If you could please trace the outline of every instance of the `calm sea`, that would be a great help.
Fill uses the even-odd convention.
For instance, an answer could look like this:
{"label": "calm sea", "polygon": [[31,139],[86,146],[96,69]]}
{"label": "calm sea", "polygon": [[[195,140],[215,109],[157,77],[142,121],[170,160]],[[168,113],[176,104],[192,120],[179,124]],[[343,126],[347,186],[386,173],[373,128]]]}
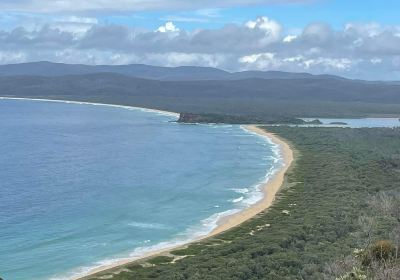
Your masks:
{"label": "calm sea", "polygon": [[210,232],[216,225],[218,218],[248,206],[262,197],[257,185],[266,179],[266,175],[281,164],[277,147],[261,137],[247,132],[237,126],[185,125],[175,123],[176,117],[133,109],[96,105],[14,100],[0,100],[0,276],[7,280],[67,279],[71,276],[81,274],[94,267],[129,257],[139,256],[148,251],[187,241]]}
{"label": "calm sea", "polygon": [[[322,123],[322,125],[318,125],[316,126],[332,127],[341,126],[339,127],[358,128],[387,128],[400,127],[400,118],[370,118],[348,119],[340,119],[318,118]],[[311,121],[315,119],[305,118],[303,120]]]}

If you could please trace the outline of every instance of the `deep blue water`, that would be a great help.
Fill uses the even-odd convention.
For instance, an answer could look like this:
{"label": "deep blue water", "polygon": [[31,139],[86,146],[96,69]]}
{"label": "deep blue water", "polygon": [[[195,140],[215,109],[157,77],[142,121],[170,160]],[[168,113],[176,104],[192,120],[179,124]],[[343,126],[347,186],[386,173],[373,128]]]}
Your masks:
{"label": "deep blue water", "polygon": [[261,137],[246,132],[238,126],[183,125],[172,122],[176,117],[147,112],[114,107],[31,101],[0,100],[0,276],[7,280],[63,279],[99,265],[130,256],[137,256],[148,250],[187,240],[208,232],[214,227],[219,214],[245,207],[261,197],[256,185],[264,180],[267,172],[278,165],[276,148]]}

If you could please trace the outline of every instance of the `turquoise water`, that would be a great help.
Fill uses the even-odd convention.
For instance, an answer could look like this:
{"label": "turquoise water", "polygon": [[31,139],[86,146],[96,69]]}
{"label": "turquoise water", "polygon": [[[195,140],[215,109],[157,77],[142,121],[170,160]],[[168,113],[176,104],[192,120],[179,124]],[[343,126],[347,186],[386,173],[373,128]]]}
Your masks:
{"label": "turquoise water", "polygon": [[262,197],[257,185],[266,179],[266,174],[281,164],[276,146],[259,136],[246,132],[238,126],[183,125],[173,122],[177,117],[138,110],[115,107],[35,101],[0,100],[0,276],[7,280],[67,279],[85,272],[100,265],[112,263],[119,259],[139,256],[148,251],[184,242],[205,234],[214,228],[218,218],[248,206]]}

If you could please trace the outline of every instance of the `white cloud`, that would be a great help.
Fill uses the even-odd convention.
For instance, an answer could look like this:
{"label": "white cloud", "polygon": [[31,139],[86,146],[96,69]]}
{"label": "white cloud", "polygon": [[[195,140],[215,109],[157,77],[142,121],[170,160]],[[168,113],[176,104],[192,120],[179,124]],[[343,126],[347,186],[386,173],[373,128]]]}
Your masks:
{"label": "white cloud", "polygon": [[73,16],[70,16],[62,18],[65,22],[77,23],[90,24],[97,24],[98,22],[99,21],[95,18],[91,17],[83,17]]}
{"label": "white cloud", "polygon": [[195,14],[199,16],[210,18],[216,18],[221,17],[220,9],[213,9],[209,8],[211,9],[202,9],[195,11]]}
{"label": "white cloud", "polygon": [[95,18],[86,17],[68,16],[70,17],[65,17],[55,18],[53,23],[50,23],[51,26],[65,32],[69,32],[73,34],[73,36],[77,39],[82,36],[95,25],[98,24],[98,20]]}
{"label": "white cloud", "polygon": [[265,31],[265,32],[273,37],[277,37],[279,36],[282,29],[281,25],[277,22],[268,18],[269,17],[259,17],[254,21],[249,21],[244,25],[250,29],[259,29]]}
{"label": "white cloud", "polygon": [[173,67],[185,65],[201,66],[205,65],[211,67],[219,67],[225,63],[227,56],[223,54],[215,54],[193,53],[188,53],[172,52],[168,53],[154,53],[146,54],[145,61],[147,64],[150,60],[152,65],[160,65]]}
{"label": "white cloud", "polygon": [[345,32],[349,33],[353,32],[360,33],[367,35],[367,37],[376,37],[382,30],[382,26],[381,28],[380,24],[374,22],[372,23],[363,24],[357,23],[347,23],[345,26]]}
{"label": "white cloud", "polygon": [[302,61],[303,66],[304,65],[305,69],[309,69],[315,67],[321,66],[325,69],[325,73],[332,69],[344,71],[342,70],[349,70],[354,62],[351,59],[347,58],[334,58],[321,57],[314,59],[310,59]]}
{"label": "white cloud", "polygon": [[281,34],[280,34],[282,30],[282,26],[277,22],[266,17],[259,17],[254,21],[251,20],[244,24],[248,29],[255,30],[257,30],[264,33],[263,37],[259,38],[258,42],[254,42],[255,44],[257,43],[259,47],[260,46],[264,46],[272,42],[279,40]]}
{"label": "white cloud", "polygon": [[291,57],[287,57],[283,59],[283,62],[290,62],[288,63],[298,62],[298,63],[303,61],[304,59],[305,58],[301,55],[296,55],[298,56]]}
{"label": "white cloud", "polygon": [[171,32],[178,32],[181,30],[175,26],[173,22],[167,22],[165,25],[161,26],[157,29],[157,31],[162,33]]}
{"label": "white cloud", "polygon": [[195,17],[189,16],[173,15],[170,15],[159,18],[162,20],[180,22],[191,22],[202,23],[209,22],[209,19],[207,18]]}
{"label": "white cloud", "polygon": [[244,63],[255,63],[261,59],[264,60],[272,61],[274,59],[275,55],[276,54],[270,53],[263,53],[259,54],[255,54],[244,56],[239,59],[239,62]]}
{"label": "white cloud", "polygon": [[244,64],[243,68],[246,69],[273,70],[280,69],[278,68],[282,67],[286,69],[292,68],[296,68],[306,70],[311,70],[318,69],[323,72],[328,72],[331,70],[348,71],[355,62],[348,58],[334,58],[326,57],[308,58],[304,56],[300,55],[292,57],[281,57],[274,53],[260,53],[244,56],[238,59],[240,63]]}
{"label": "white cloud", "polygon": [[266,17],[261,17],[242,24],[228,24],[220,28],[210,29],[198,29],[191,31],[180,29],[170,20],[155,30],[146,30],[128,26],[103,24],[90,17],[69,17],[60,16],[54,17],[48,23],[27,28],[20,27],[9,30],[0,30],[0,64],[44,60],[71,63],[106,64],[117,64],[140,63],[172,66],[185,65],[212,66],[234,71],[244,69],[273,70],[338,74],[352,77],[376,79],[380,77],[392,80],[400,74],[400,36],[400,26],[378,26],[374,24],[348,24],[342,29],[335,29],[323,23],[312,24],[299,31],[285,30],[281,24]]}
{"label": "white cloud", "polygon": [[374,58],[370,59],[370,62],[375,65],[377,64],[381,64],[383,60],[380,58]]}
{"label": "white cloud", "polygon": [[258,53],[260,54],[255,54],[244,56],[239,58],[239,62],[243,64],[242,69],[248,69],[267,70],[272,70],[276,69],[281,65],[281,61],[280,60],[276,58],[276,54],[272,53]]}
{"label": "white cloud", "polygon": [[19,63],[27,61],[27,57],[26,53],[19,51],[0,51],[0,62],[3,64],[8,64]]}
{"label": "white cloud", "polygon": [[295,38],[296,40],[298,36],[296,35],[288,35],[283,39],[283,42],[288,43],[289,43],[295,40]]}

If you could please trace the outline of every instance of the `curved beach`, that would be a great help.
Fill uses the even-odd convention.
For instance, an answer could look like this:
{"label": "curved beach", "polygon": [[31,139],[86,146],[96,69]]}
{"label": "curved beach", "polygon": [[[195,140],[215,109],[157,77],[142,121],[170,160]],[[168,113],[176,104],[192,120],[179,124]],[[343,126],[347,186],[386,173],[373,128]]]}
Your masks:
{"label": "curved beach", "polygon": [[285,174],[293,162],[294,157],[293,152],[288,143],[272,133],[260,128],[255,125],[244,125],[243,128],[248,131],[267,138],[274,144],[278,145],[280,154],[282,161],[282,167],[278,170],[264,183],[259,187],[263,193],[263,198],[255,204],[236,213],[222,218],[217,222],[217,227],[208,234],[200,237],[184,244],[180,244],[147,253],[138,258],[126,259],[111,264],[98,267],[90,271],[84,276],[73,278],[73,280],[84,280],[89,279],[96,274],[112,270],[118,271],[118,267],[122,269],[126,265],[157,256],[168,254],[170,251],[184,247],[191,243],[198,242],[216,235],[235,227],[257,215],[271,206],[277,194],[284,183]]}
{"label": "curved beach", "polygon": [[27,100],[34,101],[51,102],[55,102],[71,104],[91,105],[100,106],[104,106],[111,107],[128,109],[132,109],[161,114],[173,116],[179,118],[179,114],[178,113],[162,110],[155,109],[151,109],[143,107],[134,106],[122,105],[112,104],[100,103],[81,101],[62,100],[60,99],[52,99],[32,98],[14,97],[0,96],[0,100]]}
{"label": "curved beach", "polygon": [[[280,160],[279,166],[274,170],[267,174],[265,182],[261,183],[258,187],[263,197],[255,203],[239,211],[228,211],[221,214],[215,224],[215,228],[207,234],[205,233],[177,242],[173,242],[160,248],[151,248],[134,256],[121,259],[82,271],[73,277],[61,278],[59,279],[86,279],[95,274],[109,270],[118,270],[117,268],[128,264],[159,255],[167,255],[169,251],[186,246],[191,243],[200,241],[228,230],[233,227],[237,226],[271,206],[275,197],[283,183],[285,173],[293,161],[293,153],[288,144],[277,136],[264,130],[254,125],[245,125],[240,127],[249,133],[256,134],[265,138],[277,148],[277,154]],[[138,107],[119,105],[97,103],[63,100],[41,99],[0,97],[1,99],[27,100],[57,102],[64,103],[93,105],[102,106],[108,106],[127,109],[132,109],[179,117],[177,113],[151,109]],[[234,214],[226,214],[230,212]]]}
{"label": "curved beach", "polygon": [[284,165],[264,183],[260,187],[263,193],[263,197],[260,201],[245,209],[233,215],[222,218],[218,225],[218,227],[211,232],[207,237],[209,237],[218,234],[238,225],[251,218],[271,206],[274,200],[276,195],[284,182],[284,177],[293,160],[293,152],[289,145],[279,137],[260,128],[255,125],[245,125],[244,128],[249,131],[258,134],[271,140],[273,143],[279,145],[280,153]]}

